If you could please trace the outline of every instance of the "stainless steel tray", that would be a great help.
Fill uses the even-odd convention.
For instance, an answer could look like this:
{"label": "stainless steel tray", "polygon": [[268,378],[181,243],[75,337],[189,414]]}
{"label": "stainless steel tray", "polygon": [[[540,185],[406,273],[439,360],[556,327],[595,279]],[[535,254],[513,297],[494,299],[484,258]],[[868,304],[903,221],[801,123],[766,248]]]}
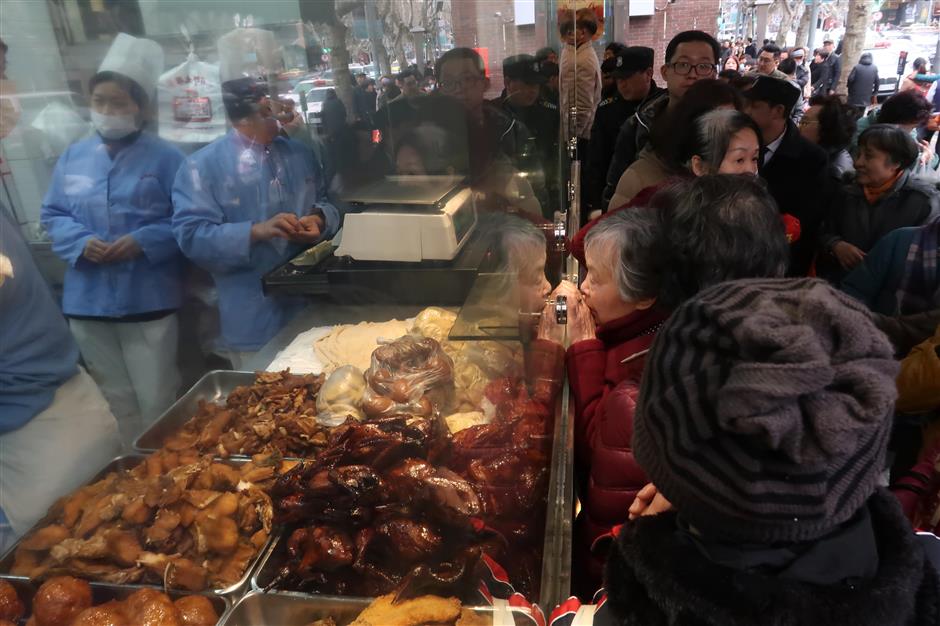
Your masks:
{"label": "stainless steel tray", "polygon": [[[124,600],[137,590],[151,587],[135,585],[115,585],[103,583],[89,582],[92,592],[92,604],[96,606],[114,600]],[[232,609],[232,602],[230,598],[216,595],[205,592],[187,592],[172,590],[162,591],[174,601],[185,596],[206,596],[212,604],[221,620]],[[19,598],[26,608],[26,612],[21,624],[26,624],[26,620],[32,613],[31,606],[33,598],[40,585],[16,578],[8,578],[4,576],[0,576],[14,587]]]}
{"label": "stainless steel tray", "polygon": [[[224,588],[206,590],[202,593],[218,596],[232,596],[244,592],[249,583],[253,572],[261,558],[268,553],[270,545],[279,532],[279,528],[274,527],[267,541],[249,563],[242,577],[234,584]],[[14,562],[14,554],[21,540],[34,531],[52,522],[47,516],[38,522],[8,549],[0,559],[0,578],[12,581],[19,581],[25,583],[31,583],[30,579],[24,576],[18,576],[10,573]],[[91,484],[104,478],[108,473],[132,469],[144,461],[146,455],[130,454],[115,458],[92,479],[86,484]],[[157,587],[162,589],[162,585],[144,583],[129,585],[108,585],[123,588]],[[247,463],[246,459],[225,459],[217,461],[237,465]],[[108,583],[95,583],[104,585]],[[185,595],[185,591],[179,590]]]}
{"label": "stainless steel tray", "polygon": [[[315,620],[332,617],[338,626],[348,626],[372,600],[365,598],[356,598],[272,593],[266,594],[253,591],[249,593],[236,604],[218,626],[306,626]],[[467,607],[479,614],[492,617],[490,623],[496,626],[533,626],[537,623],[525,609],[501,605],[497,607]]]}
{"label": "stainless steel tray", "polygon": [[255,372],[223,370],[214,370],[207,373],[189,390],[168,409],[142,434],[136,440],[134,446],[137,451],[145,453],[156,451],[162,447],[166,438],[176,433],[197,413],[200,400],[208,402],[223,402],[232,390],[239,386],[254,384]]}

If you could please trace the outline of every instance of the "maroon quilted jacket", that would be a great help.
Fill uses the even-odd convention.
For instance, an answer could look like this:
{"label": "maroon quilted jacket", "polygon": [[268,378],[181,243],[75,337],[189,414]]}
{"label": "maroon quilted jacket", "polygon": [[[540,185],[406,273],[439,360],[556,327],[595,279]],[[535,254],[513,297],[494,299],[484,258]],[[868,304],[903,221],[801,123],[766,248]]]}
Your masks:
{"label": "maroon quilted jacket", "polygon": [[634,410],[646,356],[658,329],[668,316],[656,309],[637,312],[597,327],[597,338],[575,343],[567,350],[566,361],[569,384],[575,404],[575,456],[576,472],[579,476],[581,510],[575,525],[573,552],[575,591],[588,597],[602,584],[603,556],[591,556],[590,548],[595,539],[627,520],[628,510],[637,493],[647,482],[645,474],[635,460],[631,446]]}

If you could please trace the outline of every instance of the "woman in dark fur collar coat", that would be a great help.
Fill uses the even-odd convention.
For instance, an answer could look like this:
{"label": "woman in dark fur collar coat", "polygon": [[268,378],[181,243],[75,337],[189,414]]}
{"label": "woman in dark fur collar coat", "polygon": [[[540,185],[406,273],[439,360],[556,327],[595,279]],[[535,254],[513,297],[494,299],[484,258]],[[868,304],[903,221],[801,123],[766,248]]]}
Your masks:
{"label": "woman in dark fur collar coat", "polygon": [[608,596],[604,607],[621,625],[730,626],[759,625],[935,626],[940,623],[940,576],[891,495],[876,485],[884,465],[895,395],[896,367],[888,341],[876,330],[863,306],[814,279],[730,281],[708,289],[680,307],[659,333],[648,359],[635,420],[633,446],[637,458],[672,509],[639,519],[623,528],[610,550],[605,576]]}

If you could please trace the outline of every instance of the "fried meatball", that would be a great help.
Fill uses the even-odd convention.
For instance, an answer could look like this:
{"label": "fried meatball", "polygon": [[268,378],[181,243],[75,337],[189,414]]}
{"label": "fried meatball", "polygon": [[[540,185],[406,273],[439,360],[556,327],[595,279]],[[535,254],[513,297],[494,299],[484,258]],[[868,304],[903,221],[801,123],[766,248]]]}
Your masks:
{"label": "fried meatball", "polygon": [[8,581],[0,580],[0,620],[5,620],[11,622],[17,622],[24,614],[25,610],[24,606],[15,589]]}
{"label": "fried meatball", "polygon": [[219,618],[214,607],[209,599],[205,596],[191,595],[178,599],[174,604],[179,611],[182,618],[182,622],[184,626],[213,626],[217,623]]}
{"label": "fried meatball", "polygon": [[114,601],[102,605],[82,610],[68,626],[136,626],[126,618],[123,609],[123,603]]}
{"label": "fried meatball", "polygon": [[141,589],[127,598],[124,603],[124,611],[129,622],[135,626],[184,626],[180,613],[168,596],[154,589]]}
{"label": "fried meatball", "polygon": [[36,621],[36,626],[62,626],[70,623],[79,613],[92,606],[92,590],[87,582],[70,576],[53,577],[42,584],[33,599],[33,615]]}

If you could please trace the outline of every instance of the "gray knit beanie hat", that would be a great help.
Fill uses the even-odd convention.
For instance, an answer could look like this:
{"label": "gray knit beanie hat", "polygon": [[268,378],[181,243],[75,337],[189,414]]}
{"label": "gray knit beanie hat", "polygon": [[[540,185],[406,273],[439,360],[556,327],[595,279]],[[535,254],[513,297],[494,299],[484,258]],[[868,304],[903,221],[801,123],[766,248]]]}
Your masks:
{"label": "gray knit beanie hat", "polygon": [[882,471],[896,393],[897,366],[888,339],[874,326],[864,306],[820,281],[812,279],[746,279],[713,285],[679,307],[658,335],[647,361],[634,424],[633,452],[653,483],[690,524],[714,540],[749,543],[797,542],[818,538],[850,518],[872,494]]}

